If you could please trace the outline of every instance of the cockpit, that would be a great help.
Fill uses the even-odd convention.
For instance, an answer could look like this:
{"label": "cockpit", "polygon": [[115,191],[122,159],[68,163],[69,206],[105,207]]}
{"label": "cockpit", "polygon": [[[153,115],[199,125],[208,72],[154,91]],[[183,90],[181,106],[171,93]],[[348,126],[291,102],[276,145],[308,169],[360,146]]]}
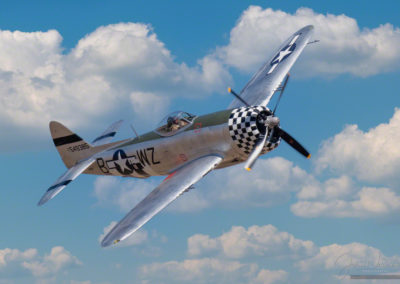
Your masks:
{"label": "cockpit", "polygon": [[162,136],[171,136],[176,134],[187,128],[192,124],[194,119],[197,116],[181,111],[177,111],[172,113],[171,113],[164,118],[158,125],[158,126],[155,131],[157,133]]}

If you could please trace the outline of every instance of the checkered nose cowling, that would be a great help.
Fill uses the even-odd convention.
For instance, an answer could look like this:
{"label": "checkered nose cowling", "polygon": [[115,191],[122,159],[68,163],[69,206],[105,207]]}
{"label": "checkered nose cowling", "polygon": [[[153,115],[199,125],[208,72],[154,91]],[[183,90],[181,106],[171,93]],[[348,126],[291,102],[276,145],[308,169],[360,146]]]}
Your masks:
{"label": "checkered nose cowling", "polygon": [[[265,111],[270,112],[270,110],[265,107],[261,106],[255,106],[253,107],[245,107],[234,109],[231,114],[228,121],[230,135],[236,144],[244,153],[248,154],[252,151],[255,144],[260,134],[260,130],[257,126],[257,117],[261,111]],[[267,142],[263,149],[262,153],[265,153],[277,147],[279,143],[279,139],[276,143]]]}

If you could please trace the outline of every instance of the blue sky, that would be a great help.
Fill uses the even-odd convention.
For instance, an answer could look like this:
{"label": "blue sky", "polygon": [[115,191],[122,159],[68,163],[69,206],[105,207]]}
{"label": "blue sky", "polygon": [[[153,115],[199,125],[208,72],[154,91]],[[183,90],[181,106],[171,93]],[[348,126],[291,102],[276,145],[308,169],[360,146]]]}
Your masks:
{"label": "blue sky", "polygon": [[[397,146],[400,141],[400,102],[398,98],[400,57],[397,51],[400,42],[399,3],[395,1],[365,2],[361,8],[358,1],[288,1],[217,1],[190,2],[186,1],[116,1],[105,3],[97,1],[70,1],[63,3],[51,1],[3,1],[0,5],[0,129],[2,133],[0,216],[0,283],[188,283],[232,282],[243,283],[336,283],[346,281],[341,275],[345,271],[356,273],[367,264],[384,263],[387,269],[400,270],[399,220],[400,196],[398,173],[400,154]],[[308,161],[284,144],[258,161],[253,171],[249,174],[240,167],[213,172],[179,200],[144,226],[135,236],[119,247],[102,250],[98,240],[110,224],[118,220],[160,182],[160,178],[140,180],[82,175],[61,194],[42,208],[35,206],[42,194],[65,170],[50,138],[47,122],[58,119],[89,141],[120,117],[126,121],[116,138],[121,139],[131,136],[130,122],[142,133],[151,129],[170,111],[182,109],[199,115],[226,108],[232,99],[225,89],[230,86],[239,91],[253,73],[289,35],[308,23],[315,26],[315,37],[320,43],[308,46],[292,70],[290,81],[278,110],[282,126],[302,143],[314,156]]]}

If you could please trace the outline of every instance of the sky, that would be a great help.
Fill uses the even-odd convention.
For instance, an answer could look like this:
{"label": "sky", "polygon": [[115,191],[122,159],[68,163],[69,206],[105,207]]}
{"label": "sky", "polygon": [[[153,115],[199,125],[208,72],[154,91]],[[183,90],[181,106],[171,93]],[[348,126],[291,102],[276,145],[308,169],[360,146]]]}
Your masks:
{"label": "sky", "polygon": [[[400,182],[399,178],[400,158],[400,100],[398,96],[400,68],[400,22],[398,1],[360,1],[211,1],[5,1],[0,2],[0,170],[1,174],[0,213],[0,283],[55,283],[78,284],[141,283],[354,283],[346,275],[368,273],[400,273]],[[276,48],[295,31],[311,23],[315,28],[314,37],[318,43],[307,46],[291,71],[291,77],[277,112],[282,126],[313,154],[309,161],[283,143],[275,150],[260,158],[251,173],[239,166],[212,172],[187,193],[150,221],[131,237],[117,246],[104,249],[99,244],[103,235],[162,180],[158,177],[142,180],[81,175],[53,200],[41,208],[36,205],[45,190],[66,170],[51,140],[47,124],[52,120],[60,121],[90,142],[114,121],[123,118],[125,122],[115,139],[132,138],[131,123],[140,134],[152,130],[163,117],[173,110],[182,110],[199,115],[225,109],[234,98],[226,92],[229,85],[238,93],[257,69],[272,56]]]}

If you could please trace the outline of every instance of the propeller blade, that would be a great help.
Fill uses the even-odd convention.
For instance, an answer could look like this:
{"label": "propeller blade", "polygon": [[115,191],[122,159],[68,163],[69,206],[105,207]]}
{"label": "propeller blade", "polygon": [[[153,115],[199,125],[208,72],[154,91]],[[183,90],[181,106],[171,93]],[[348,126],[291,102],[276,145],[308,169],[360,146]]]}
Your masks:
{"label": "propeller blade", "polygon": [[260,136],[257,141],[253,150],[250,154],[246,162],[245,167],[246,170],[250,171],[256,161],[262,150],[265,144],[267,137],[267,135],[265,134],[260,134]]}
{"label": "propeller blade", "polygon": [[283,129],[279,128],[280,133],[279,134],[281,138],[297,151],[308,159],[311,157],[311,154],[298,142],[290,135],[285,131]]}

